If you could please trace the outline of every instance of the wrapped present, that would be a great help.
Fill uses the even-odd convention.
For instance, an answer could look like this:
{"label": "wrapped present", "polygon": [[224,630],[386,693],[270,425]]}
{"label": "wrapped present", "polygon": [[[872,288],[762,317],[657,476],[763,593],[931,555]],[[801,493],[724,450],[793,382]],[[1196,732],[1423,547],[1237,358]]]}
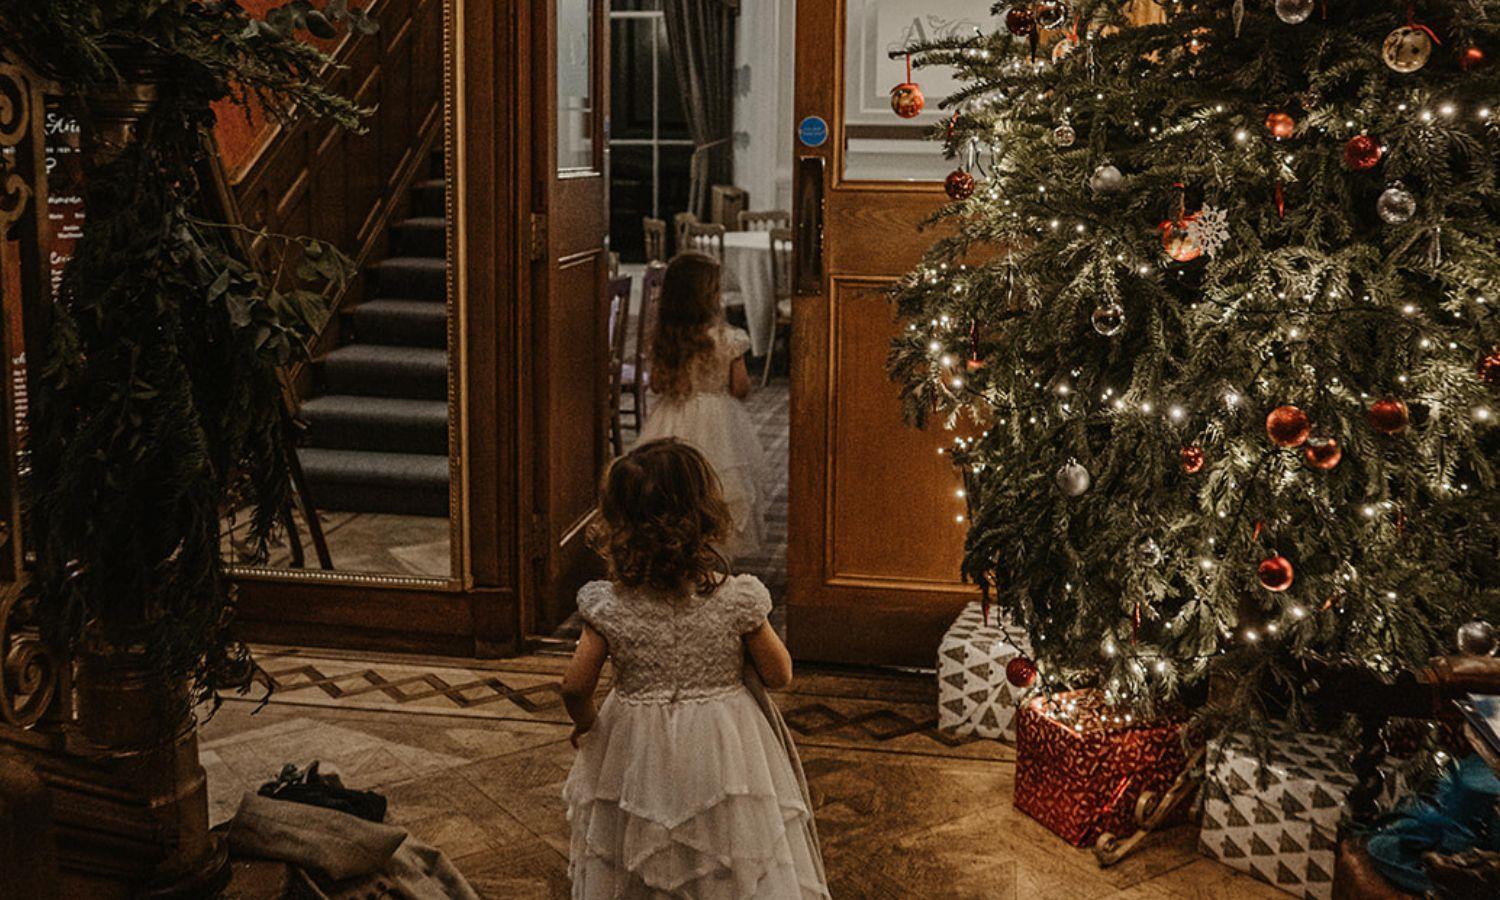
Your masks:
{"label": "wrapped present", "polygon": [[[1028,651],[1008,641],[1006,633],[994,624],[987,623],[980,602],[969,603],[944,635],[938,651],[938,699],[939,727],[964,735],[976,735],[983,738],[1015,740],[1014,719],[1017,705],[1028,689],[1012,686],[1006,676],[1007,663]],[[1013,639],[1024,646],[1024,635],[1016,634]],[[991,610],[991,623],[999,613]]]}
{"label": "wrapped present", "polygon": [[1017,717],[1017,759],[1015,779],[1015,806],[1075,846],[1092,845],[1103,832],[1123,837],[1135,831],[1134,808],[1142,791],[1166,792],[1187,765],[1180,734],[1185,720],[1174,715],[1145,720],[1108,707],[1100,694],[1089,690],[1034,697],[1022,706]]}
{"label": "wrapped present", "polygon": [[[1232,734],[1212,740],[1207,752],[1200,848],[1208,856],[1295,895],[1323,900],[1331,897],[1340,821],[1344,815],[1346,797],[1357,782],[1349,767],[1350,747],[1338,739],[1322,735],[1285,731],[1271,737],[1267,757],[1262,761],[1245,735]],[[1401,787],[1392,779],[1387,786],[1387,803]]]}

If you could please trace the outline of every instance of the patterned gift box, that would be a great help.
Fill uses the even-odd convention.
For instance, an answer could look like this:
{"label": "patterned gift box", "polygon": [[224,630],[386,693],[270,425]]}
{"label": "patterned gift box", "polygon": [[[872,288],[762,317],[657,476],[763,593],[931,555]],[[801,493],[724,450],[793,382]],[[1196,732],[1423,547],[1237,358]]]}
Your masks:
{"label": "patterned gift box", "polygon": [[[1005,669],[1009,661],[1027,652],[1009,642],[1000,628],[987,623],[980,602],[969,603],[943,637],[938,654],[938,699],[939,727],[959,734],[1011,741],[1015,738],[1014,719],[1017,706],[1027,689],[1014,687],[1007,681]],[[1017,634],[1014,639],[1025,647],[1024,635]],[[991,610],[991,622],[999,613]]]}
{"label": "patterned gift box", "polygon": [[1187,765],[1181,737],[1184,719],[1169,716],[1145,720],[1108,708],[1097,691],[1077,691],[1033,698],[1022,706],[1018,716],[1014,805],[1074,846],[1092,845],[1103,832],[1123,837],[1135,831],[1134,807],[1142,791],[1165,792]]}
{"label": "patterned gift box", "polygon": [[1344,743],[1328,736],[1286,731],[1272,737],[1264,766],[1246,736],[1232,734],[1209,742],[1199,848],[1210,857],[1292,894],[1318,900],[1330,899],[1337,847],[1337,832],[1347,796],[1356,781],[1348,765],[1349,749]]}

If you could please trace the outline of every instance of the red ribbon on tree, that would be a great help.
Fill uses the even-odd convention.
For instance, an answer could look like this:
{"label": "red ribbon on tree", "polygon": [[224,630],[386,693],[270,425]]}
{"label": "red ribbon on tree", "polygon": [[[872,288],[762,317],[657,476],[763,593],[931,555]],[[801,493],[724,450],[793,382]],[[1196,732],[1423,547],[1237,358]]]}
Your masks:
{"label": "red ribbon on tree", "polygon": [[1407,11],[1407,27],[1417,29],[1425,32],[1434,43],[1438,45],[1442,45],[1442,42],[1436,33],[1427,25],[1417,22],[1414,17],[1414,4],[1409,4]]}

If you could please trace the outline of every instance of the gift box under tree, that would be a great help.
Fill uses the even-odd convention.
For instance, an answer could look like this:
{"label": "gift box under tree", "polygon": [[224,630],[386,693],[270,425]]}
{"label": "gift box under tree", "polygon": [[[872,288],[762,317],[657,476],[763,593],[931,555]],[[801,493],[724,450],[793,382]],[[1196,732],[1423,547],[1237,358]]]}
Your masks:
{"label": "gift box under tree", "polygon": [[1145,719],[1109,707],[1097,691],[1078,691],[1035,697],[1022,705],[1017,718],[1017,756],[1014,805],[1076,847],[1092,845],[1103,832],[1123,837],[1135,831],[1134,807],[1142,791],[1166,792],[1185,768],[1186,758],[1181,738],[1184,720],[1176,716]]}
{"label": "gift box under tree", "polygon": [[[1357,781],[1348,764],[1350,748],[1340,740],[1322,735],[1284,731],[1269,737],[1264,764],[1247,736],[1234,734],[1212,740],[1207,750],[1200,849],[1212,858],[1295,895],[1323,900],[1331,897],[1339,824],[1345,813],[1346,798]],[[1393,779],[1387,785],[1386,802],[1401,789]]]}
{"label": "gift box under tree", "polygon": [[943,636],[938,653],[938,697],[939,727],[963,735],[974,735],[985,738],[1015,740],[1014,720],[1018,704],[1029,689],[1012,685],[1007,678],[1007,665],[1013,660],[1026,655],[1024,634],[1009,635],[996,624],[999,611],[991,609],[988,622],[979,601],[969,603]]}

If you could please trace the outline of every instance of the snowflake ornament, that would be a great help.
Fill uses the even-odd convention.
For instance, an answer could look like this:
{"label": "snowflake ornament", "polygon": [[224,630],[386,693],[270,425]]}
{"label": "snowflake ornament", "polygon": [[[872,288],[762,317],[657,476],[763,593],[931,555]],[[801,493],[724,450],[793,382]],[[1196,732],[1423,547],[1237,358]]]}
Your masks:
{"label": "snowflake ornament", "polygon": [[1205,254],[1212,257],[1228,241],[1230,234],[1228,214],[1225,210],[1205,205],[1196,217],[1187,223],[1187,236],[1189,241],[1200,247]]}

